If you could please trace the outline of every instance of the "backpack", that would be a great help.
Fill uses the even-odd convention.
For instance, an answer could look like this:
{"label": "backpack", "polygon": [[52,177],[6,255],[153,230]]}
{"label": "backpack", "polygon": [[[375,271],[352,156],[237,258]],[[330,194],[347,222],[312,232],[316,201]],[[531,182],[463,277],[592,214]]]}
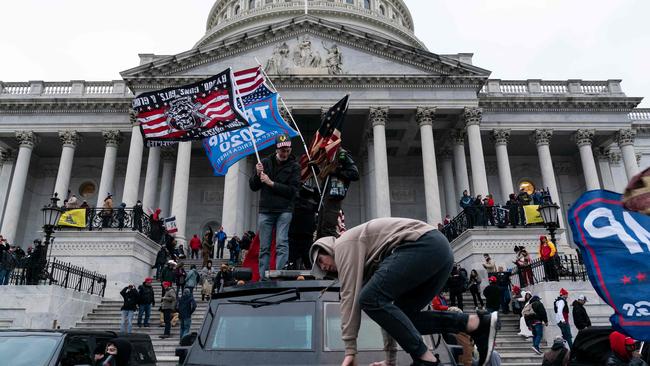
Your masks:
{"label": "backpack", "polygon": [[523,308],[521,313],[525,320],[531,318],[536,315],[531,302],[528,302]]}
{"label": "backpack", "polygon": [[565,357],[567,352],[567,348],[563,348],[554,360],[548,360],[544,359],[542,366],[561,366]]}

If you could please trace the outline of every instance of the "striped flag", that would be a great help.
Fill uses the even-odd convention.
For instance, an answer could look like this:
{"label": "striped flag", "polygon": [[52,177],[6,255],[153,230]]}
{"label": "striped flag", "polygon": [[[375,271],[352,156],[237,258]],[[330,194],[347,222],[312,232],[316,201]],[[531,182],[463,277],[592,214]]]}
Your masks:
{"label": "striped flag", "polygon": [[306,153],[300,158],[301,170],[301,178],[303,182],[308,179],[311,173],[309,166],[311,164],[317,166],[320,171],[320,177],[323,178],[327,176],[334,164],[331,164],[335,159],[341,143],[341,135],[343,123],[348,109],[348,95],[347,95],[329,109],[321,118],[321,125],[314,136],[308,149],[311,159],[311,163]]}
{"label": "striped flag", "polygon": [[[228,69],[212,77],[192,84],[140,94],[132,102],[133,109],[136,114],[136,120],[140,125],[143,136],[148,146],[153,146],[181,141],[202,139],[214,135],[248,126],[248,123],[241,109],[235,101],[237,87],[233,81],[232,70]],[[255,85],[256,79],[249,81],[244,76],[240,81],[243,86]]]}
{"label": "striped flag", "polygon": [[260,85],[264,84],[265,79],[261,71],[260,66],[257,67],[238,71],[234,71],[234,77],[235,83],[239,89],[239,93],[242,98],[255,91]]}

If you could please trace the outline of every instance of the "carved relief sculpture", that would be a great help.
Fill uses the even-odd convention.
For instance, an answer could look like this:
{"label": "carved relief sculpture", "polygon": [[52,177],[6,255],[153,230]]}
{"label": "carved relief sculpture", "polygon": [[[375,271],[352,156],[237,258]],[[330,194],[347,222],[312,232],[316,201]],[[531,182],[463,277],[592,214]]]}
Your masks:
{"label": "carved relief sculpture", "polygon": [[338,75],[343,74],[343,68],[342,53],[337,44],[329,44],[323,41],[322,45],[327,53],[325,60],[315,48],[309,36],[305,35],[297,38],[297,44],[291,46],[286,42],[282,42],[275,47],[270,58],[266,62],[265,69],[267,73],[276,75],[299,74],[321,74]]}
{"label": "carved relief sculpture", "polygon": [[323,47],[328,51],[326,62],[326,66],[328,70],[328,74],[333,75],[339,75],[343,73],[342,66],[342,55],[340,50],[336,44],[334,44],[329,48],[323,41]]}
{"label": "carved relief sculpture", "polygon": [[294,63],[299,67],[308,67],[315,68],[320,67],[321,63],[321,57],[318,51],[312,50],[312,43],[308,36],[304,36],[300,38],[299,37],[297,49],[294,52]]}
{"label": "carved relief sculpture", "polygon": [[290,50],[286,42],[284,42],[276,46],[271,57],[267,62],[265,69],[267,73],[280,75],[288,73],[288,66]]}

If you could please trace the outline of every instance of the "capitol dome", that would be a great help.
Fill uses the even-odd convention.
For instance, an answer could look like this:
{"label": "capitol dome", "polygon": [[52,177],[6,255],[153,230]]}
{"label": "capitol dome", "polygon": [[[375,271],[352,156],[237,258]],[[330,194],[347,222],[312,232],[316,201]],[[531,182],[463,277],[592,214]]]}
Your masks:
{"label": "capitol dome", "polygon": [[[323,19],[347,26],[421,49],[427,49],[414,35],[413,19],[403,0],[308,0],[308,13]],[[292,19],[305,13],[305,0],[217,0],[211,10],[208,17],[205,35],[197,42],[196,47],[204,46],[211,43],[219,41],[227,37],[243,34],[253,29],[258,29],[262,26],[274,24]]]}

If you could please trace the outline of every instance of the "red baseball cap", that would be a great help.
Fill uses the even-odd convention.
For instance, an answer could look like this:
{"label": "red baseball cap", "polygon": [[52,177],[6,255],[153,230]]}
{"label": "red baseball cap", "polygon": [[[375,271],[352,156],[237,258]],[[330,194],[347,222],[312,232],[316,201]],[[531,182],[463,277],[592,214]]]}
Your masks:
{"label": "red baseball cap", "polygon": [[489,282],[496,282],[497,280],[498,279],[494,276],[490,276],[492,277],[489,277]]}

